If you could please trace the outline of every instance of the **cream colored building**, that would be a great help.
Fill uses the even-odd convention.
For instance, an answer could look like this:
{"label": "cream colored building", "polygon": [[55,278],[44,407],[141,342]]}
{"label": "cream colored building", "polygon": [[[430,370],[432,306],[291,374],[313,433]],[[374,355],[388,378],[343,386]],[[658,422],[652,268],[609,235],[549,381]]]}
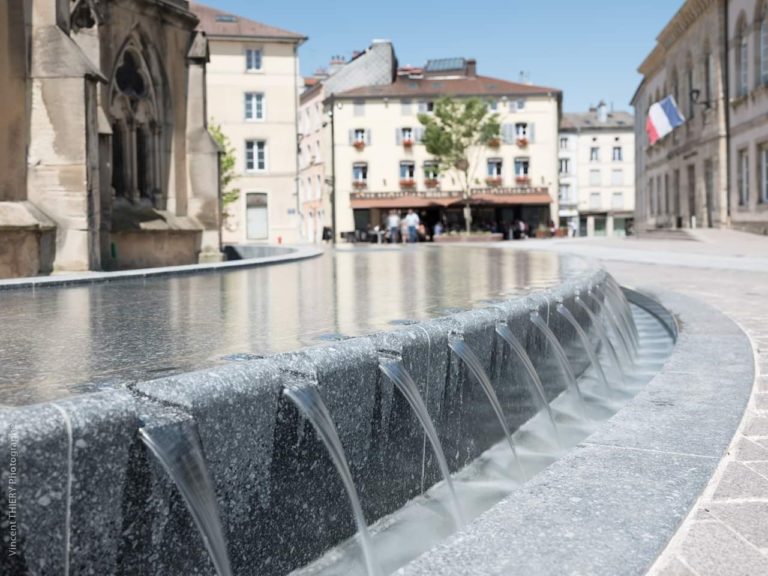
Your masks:
{"label": "cream colored building", "polygon": [[238,177],[230,186],[240,190],[239,200],[227,206],[222,237],[225,243],[295,243],[300,241],[300,209],[297,186],[298,102],[300,87],[298,48],[306,40],[305,36],[276,28],[199,4],[193,4],[192,9],[200,20],[199,29],[205,32],[209,42],[210,60],[207,70],[208,114],[212,121],[219,125],[235,150]]}
{"label": "cream colored building", "polygon": [[634,119],[630,113],[609,111],[605,103],[601,103],[586,113],[567,113],[562,116],[559,139],[560,203],[560,224],[583,236],[625,236],[633,224],[635,201],[635,148]]}
{"label": "cream colored building", "polygon": [[433,172],[434,163],[421,141],[423,133],[417,114],[430,113],[439,97],[448,96],[457,98],[476,97],[483,99],[499,117],[502,128],[498,146],[480,149],[471,154],[475,168],[471,175],[473,224],[478,229],[503,231],[516,220],[524,220],[534,228],[557,216],[558,159],[557,154],[561,93],[557,90],[477,75],[475,60],[456,58],[429,61],[424,69],[403,70],[390,84],[361,87],[336,93],[327,102],[333,111],[335,152],[336,211],[338,237],[382,225],[388,211],[415,209],[429,232],[439,219],[450,229],[463,230],[463,203],[460,183],[450,171],[437,176]]}
{"label": "cream colored building", "polygon": [[768,235],[768,2],[752,0],[731,0],[728,4],[729,41],[728,46],[730,78],[729,91],[731,105],[729,123],[731,175],[730,182],[730,204],[731,226]]}
{"label": "cream colored building", "polygon": [[[633,99],[636,111],[637,225],[642,229],[666,227],[727,226],[764,233],[768,232],[768,27],[765,0],[687,0],[661,33],[656,46],[639,68],[644,78]],[[674,96],[686,120],[685,124],[653,146],[649,146],[644,127],[649,106],[668,95]]]}

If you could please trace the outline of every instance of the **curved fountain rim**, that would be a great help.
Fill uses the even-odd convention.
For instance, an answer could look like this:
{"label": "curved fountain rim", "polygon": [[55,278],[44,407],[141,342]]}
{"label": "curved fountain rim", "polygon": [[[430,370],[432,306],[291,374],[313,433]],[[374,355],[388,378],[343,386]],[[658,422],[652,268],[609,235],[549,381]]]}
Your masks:
{"label": "curved fountain rim", "polygon": [[[321,248],[306,246],[279,246],[287,252],[270,256],[210,263],[147,268],[106,272],[86,272],[46,276],[5,279],[0,279],[0,291],[27,288],[57,287],[62,286],[104,283],[130,279],[189,275],[218,272],[300,261],[321,256],[325,251]],[[273,245],[259,245],[265,247],[278,248]]]}
{"label": "curved fountain rim", "polygon": [[754,366],[749,338],[728,316],[694,299],[666,291],[624,289],[629,299],[658,318],[677,341],[664,367],[633,400],[580,445],[458,533],[395,573],[402,576],[482,574],[524,574],[553,575],[583,573],[594,575],[645,574],[664,549],[699,498],[731,442],[746,409],[754,379]]}

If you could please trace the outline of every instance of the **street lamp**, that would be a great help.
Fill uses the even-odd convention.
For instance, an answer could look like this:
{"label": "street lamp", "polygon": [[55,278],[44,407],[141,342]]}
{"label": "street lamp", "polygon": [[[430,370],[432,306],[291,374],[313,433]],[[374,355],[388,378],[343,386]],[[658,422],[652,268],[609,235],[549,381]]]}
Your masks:
{"label": "street lamp", "polygon": [[698,89],[691,89],[690,94],[690,99],[693,104],[697,104],[702,106],[706,109],[711,109],[713,104],[712,100],[707,100],[699,103],[699,99],[701,95],[701,91]]}

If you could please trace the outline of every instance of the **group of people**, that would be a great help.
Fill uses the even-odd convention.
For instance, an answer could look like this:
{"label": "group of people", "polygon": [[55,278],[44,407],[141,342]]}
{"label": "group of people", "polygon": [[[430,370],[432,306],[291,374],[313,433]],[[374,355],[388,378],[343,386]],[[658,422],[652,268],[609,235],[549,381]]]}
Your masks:
{"label": "group of people", "polygon": [[413,209],[409,209],[404,218],[401,218],[399,211],[392,209],[387,216],[385,224],[387,238],[389,243],[396,243],[403,242],[416,243],[422,238],[426,238],[426,231],[418,215]]}

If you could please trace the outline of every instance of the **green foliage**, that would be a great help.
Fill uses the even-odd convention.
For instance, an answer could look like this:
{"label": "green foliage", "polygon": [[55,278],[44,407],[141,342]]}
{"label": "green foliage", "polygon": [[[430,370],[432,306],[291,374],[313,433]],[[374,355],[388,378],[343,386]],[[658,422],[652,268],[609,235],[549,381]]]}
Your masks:
{"label": "green foliage", "polygon": [[211,120],[208,127],[209,132],[214,139],[223,151],[220,157],[220,174],[222,194],[222,202],[224,207],[238,200],[240,196],[240,188],[230,188],[231,184],[237,177],[235,166],[236,162],[235,149],[231,144],[229,139],[223,132],[220,125]]}
{"label": "green foliage", "polygon": [[476,169],[477,158],[471,158],[472,152],[489,145],[490,142],[500,137],[500,124],[498,116],[490,111],[486,103],[479,99],[456,100],[445,97],[436,102],[433,114],[421,114],[417,117],[425,129],[423,140],[428,153],[434,156],[439,165],[441,171],[456,170],[463,175],[465,198],[469,195],[471,176]]}

